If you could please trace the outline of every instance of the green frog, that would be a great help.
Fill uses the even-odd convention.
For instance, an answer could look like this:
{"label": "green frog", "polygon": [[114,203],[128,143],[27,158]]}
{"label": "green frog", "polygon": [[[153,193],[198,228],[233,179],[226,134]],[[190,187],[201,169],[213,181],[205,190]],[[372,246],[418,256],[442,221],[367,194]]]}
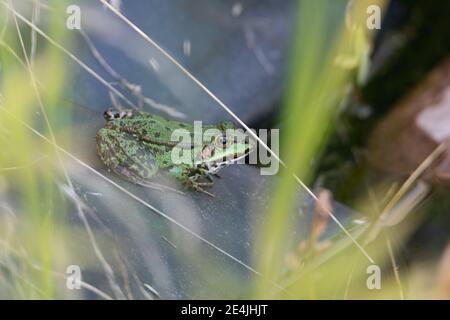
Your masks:
{"label": "green frog", "polygon": [[105,126],[98,131],[96,137],[98,153],[103,163],[111,170],[122,177],[136,184],[149,186],[157,173],[162,169],[170,175],[178,179],[188,188],[207,193],[204,188],[214,185],[212,177],[216,175],[220,169],[245,157],[253,148],[252,142],[229,121],[223,121],[216,125],[204,125],[200,127],[201,132],[197,135],[199,127],[194,124],[166,119],[150,113],[131,110],[118,110],[110,109],[104,112]]}

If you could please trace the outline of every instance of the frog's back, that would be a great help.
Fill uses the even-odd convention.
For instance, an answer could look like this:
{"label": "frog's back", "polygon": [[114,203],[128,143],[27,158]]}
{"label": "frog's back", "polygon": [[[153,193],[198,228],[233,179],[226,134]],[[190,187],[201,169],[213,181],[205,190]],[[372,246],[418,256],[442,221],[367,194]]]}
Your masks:
{"label": "frog's back", "polygon": [[116,129],[120,131],[131,133],[135,135],[157,141],[166,141],[170,138],[172,130],[169,122],[163,118],[158,116],[145,113],[140,113],[131,118],[117,119],[112,120],[108,123],[108,127],[112,129]]}

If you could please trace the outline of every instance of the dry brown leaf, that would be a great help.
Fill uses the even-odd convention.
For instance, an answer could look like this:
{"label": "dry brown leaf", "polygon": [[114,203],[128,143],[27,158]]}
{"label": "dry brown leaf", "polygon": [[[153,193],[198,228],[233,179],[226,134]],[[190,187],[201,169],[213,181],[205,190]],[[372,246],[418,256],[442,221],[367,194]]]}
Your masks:
{"label": "dry brown leaf", "polygon": [[[408,175],[441,143],[450,139],[450,57],[435,68],[426,79],[422,82],[395,107],[377,126],[370,136],[368,150],[368,161],[376,167],[384,171]],[[427,171],[426,178],[435,182],[450,183],[450,150],[437,160]]]}

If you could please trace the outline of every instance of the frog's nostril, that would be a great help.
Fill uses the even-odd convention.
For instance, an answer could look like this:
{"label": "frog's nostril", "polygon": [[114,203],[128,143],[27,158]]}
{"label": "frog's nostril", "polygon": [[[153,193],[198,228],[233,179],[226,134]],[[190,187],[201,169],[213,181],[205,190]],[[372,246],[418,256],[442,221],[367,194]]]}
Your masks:
{"label": "frog's nostril", "polygon": [[111,109],[107,109],[103,114],[104,118],[108,121],[112,120],[113,119],[120,119],[131,116],[131,113],[129,112],[122,112],[118,110]]}
{"label": "frog's nostril", "polygon": [[104,112],[103,115],[104,119],[106,120],[110,120],[111,116],[110,111],[108,110]]}

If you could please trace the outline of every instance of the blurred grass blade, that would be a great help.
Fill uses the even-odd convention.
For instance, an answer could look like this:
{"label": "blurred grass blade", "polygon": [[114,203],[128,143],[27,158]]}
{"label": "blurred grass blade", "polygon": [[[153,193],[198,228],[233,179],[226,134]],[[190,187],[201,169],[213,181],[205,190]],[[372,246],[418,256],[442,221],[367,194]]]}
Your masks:
{"label": "blurred grass blade", "polygon": [[[366,23],[368,6],[377,4],[381,7],[385,1],[354,1],[349,5],[344,1],[329,1],[325,0],[299,2],[296,34],[292,50],[287,89],[282,118],[284,124],[281,143],[282,157],[291,171],[284,170],[281,174],[281,178],[274,188],[274,194],[268,216],[263,225],[257,238],[258,247],[265,253],[256,259],[257,270],[271,279],[276,279],[284,269],[284,257],[289,247],[291,230],[288,224],[289,216],[293,214],[294,199],[298,196],[298,189],[291,177],[291,173],[297,174],[302,181],[308,182],[314,173],[314,169],[311,165],[314,158],[319,156],[331,128],[332,121],[337,114],[339,104],[345,96],[346,88],[360,63],[370,46],[368,29]],[[256,280],[254,295],[258,298],[270,297],[270,290],[265,283]],[[345,24],[346,14],[350,23]]]}

